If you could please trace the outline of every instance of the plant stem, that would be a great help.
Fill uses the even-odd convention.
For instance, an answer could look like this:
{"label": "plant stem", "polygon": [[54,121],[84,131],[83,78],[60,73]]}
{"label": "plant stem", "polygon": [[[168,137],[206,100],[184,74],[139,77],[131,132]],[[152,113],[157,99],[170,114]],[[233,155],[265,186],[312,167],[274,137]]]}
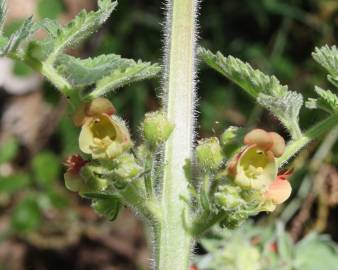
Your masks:
{"label": "plant stem", "polygon": [[320,122],[315,125],[302,135],[299,139],[291,141],[286,148],[286,150],[284,154],[277,160],[279,167],[282,166],[299,151],[305,146],[313,140],[318,138],[329,131],[330,130],[338,124],[338,114],[334,114]]}
{"label": "plant stem", "polygon": [[183,167],[186,159],[192,159],[192,152],[194,128],[194,90],[195,82],[194,78],[195,68],[195,43],[197,0],[170,0],[167,4],[167,42],[166,46],[167,50],[167,54],[165,66],[164,90],[165,94],[164,100],[168,119],[176,126],[173,132],[165,147],[164,160],[165,164],[162,187],[161,205],[162,211],[162,221],[155,227],[155,246],[156,264],[155,268],[159,270],[187,270],[189,266],[189,259],[191,255],[192,238],[190,234],[185,231],[182,215],[186,206],[185,202],[179,198],[181,196],[189,198],[188,183],[184,173]]}

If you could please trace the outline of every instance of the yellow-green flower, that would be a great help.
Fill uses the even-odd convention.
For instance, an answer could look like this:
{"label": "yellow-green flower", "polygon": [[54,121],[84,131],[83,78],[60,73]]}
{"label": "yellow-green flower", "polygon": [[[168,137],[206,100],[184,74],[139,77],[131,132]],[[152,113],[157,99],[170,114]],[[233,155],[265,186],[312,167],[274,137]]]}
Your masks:
{"label": "yellow-green flower", "polygon": [[265,191],[277,176],[278,172],[278,168],[276,160],[271,151],[265,151],[261,149],[255,145],[251,145],[246,148],[240,155],[237,162],[236,168],[236,172],[234,178],[235,183],[240,186],[244,188],[251,189],[255,189]]}
{"label": "yellow-green flower", "polygon": [[133,145],[127,128],[122,120],[115,116],[111,116],[107,114],[101,114],[94,117],[88,118],[82,127],[79,139],[79,146],[82,152],[87,154],[91,154],[93,159],[113,159],[129,149]]}

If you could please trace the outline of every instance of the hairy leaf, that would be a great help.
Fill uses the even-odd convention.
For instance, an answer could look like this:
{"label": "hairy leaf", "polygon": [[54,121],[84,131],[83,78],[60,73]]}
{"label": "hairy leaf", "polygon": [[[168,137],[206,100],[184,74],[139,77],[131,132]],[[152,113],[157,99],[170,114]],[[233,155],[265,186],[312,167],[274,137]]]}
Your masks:
{"label": "hairy leaf", "polygon": [[315,61],[319,63],[322,67],[326,69],[329,74],[328,76],[328,80],[334,85],[338,88],[338,50],[336,46],[329,47],[328,45],[327,45],[320,48],[315,48],[315,51],[312,55]]}
{"label": "hairy leaf", "polygon": [[249,94],[255,98],[261,93],[277,97],[281,97],[285,95],[288,91],[288,87],[280,84],[279,80],[274,76],[269,76],[256,69],[253,69],[250,64],[242,62],[240,59],[235,58],[231,56],[225,57],[219,51],[215,54],[208,50],[202,48],[198,51],[204,62],[205,62],[211,67],[219,72],[238,85],[242,88]]}
{"label": "hairy leaf", "polygon": [[316,99],[312,98],[308,99],[306,103],[306,107],[312,109],[321,109],[326,111],[330,113],[337,113],[338,111],[338,97],[334,93],[329,90],[325,90],[321,88],[316,86],[315,88],[315,92],[320,96]]}
{"label": "hairy leaf", "polygon": [[80,59],[70,56],[66,55],[62,55],[57,61],[57,68],[59,73],[63,76],[75,87],[81,87],[94,84],[95,82],[112,73],[112,71],[120,69],[125,69],[136,63],[133,60],[120,58],[120,55],[110,54],[108,55],[102,55],[94,58]]}
{"label": "hairy leaf", "polygon": [[148,62],[143,62],[139,61],[137,62],[133,61],[128,67],[118,68],[114,70],[111,74],[103,78],[97,82],[95,88],[87,94],[85,95],[84,99],[93,99],[106,94],[118,88],[131,83],[155,76],[160,70],[160,67],[156,64],[152,64]]}
{"label": "hairy leaf", "polygon": [[24,22],[18,30],[13,34],[12,34],[7,43],[3,48],[0,53],[1,56],[5,55],[12,52],[15,52],[18,48],[22,41],[24,41],[27,37],[33,33],[34,27],[33,29],[34,24],[32,20],[32,16],[26,20]]}
{"label": "hairy leaf", "polygon": [[203,60],[210,66],[238,85],[249,94],[256,99],[256,101],[274,114],[289,131],[293,138],[297,138],[302,135],[298,124],[299,114],[301,108],[303,104],[303,98],[301,94],[291,91],[289,91],[287,86],[281,84],[275,76],[269,76],[258,70],[251,67],[251,65],[231,56],[225,57],[219,52],[214,54],[208,50],[201,48],[199,53]]}
{"label": "hairy leaf", "polygon": [[50,63],[53,63],[58,55],[62,53],[64,49],[72,47],[85,39],[96,31],[108,18],[118,3],[116,1],[112,2],[111,0],[99,0],[98,4],[99,8],[97,11],[88,12],[84,10],[69,23],[64,27],[59,27],[56,30],[57,24],[52,24],[49,22],[44,26],[47,27],[49,33],[53,33],[49,40],[52,40],[50,47],[50,53],[47,61]]}

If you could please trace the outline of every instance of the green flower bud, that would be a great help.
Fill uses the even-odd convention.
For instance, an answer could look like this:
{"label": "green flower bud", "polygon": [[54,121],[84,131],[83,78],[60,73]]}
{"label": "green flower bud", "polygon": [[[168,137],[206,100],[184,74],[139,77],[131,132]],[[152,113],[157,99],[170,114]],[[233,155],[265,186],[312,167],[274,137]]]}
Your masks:
{"label": "green flower bud", "polygon": [[219,143],[219,140],[215,137],[211,137],[213,138],[204,139],[199,142],[199,144],[196,148],[196,155],[198,163],[202,166],[203,169],[214,170],[220,167],[223,161],[223,155],[221,147]]}
{"label": "green flower bud", "polygon": [[[80,174],[84,182],[86,188],[85,192],[93,192],[104,191],[108,186],[108,180],[98,175],[95,171],[95,167],[89,164],[81,168]],[[79,191],[83,192],[82,190]]]}
{"label": "green flower bud", "polygon": [[174,128],[174,125],[168,120],[163,112],[154,112],[150,113],[147,113],[144,120],[143,125],[144,136],[145,140],[149,143],[149,145],[153,147],[157,147],[159,144],[163,143],[168,139],[172,132]]}
{"label": "green flower bud", "polygon": [[221,145],[224,146],[229,145],[227,144],[232,144],[234,140],[238,134],[240,128],[239,128],[235,126],[231,126],[225,130],[221,136],[220,141],[221,141]]}
{"label": "green flower bud", "polygon": [[235,152],[239,150],[242,145],[242,139],[244,135],[243,131],[244,130],[240,128],[235,126],[230,126],[230,127],[226,129],[223,133],[220,138],[221,146],[222,144],[223,151],[226,156],[232,156]]}
{"label": "green flower bud", "polygon": [[237,186],[226,185],[224,186],[220,186],[219,185],[218,190],[214,195],[214,197],[216,205],[224,210],[228,211],[229,210],[234,210],[239,208],[244,205],[245,205],[246,201],[242,198],[240,192],[241,192],[241,188]]}
{"label": "green flower bud", "polygon": [[91,154],[93,159],[97,159],[110,160],[115,158],[124,152],[130,149],[132,144],[128,130],[123,121],[119,118],[115,116],[110,116],[106,114],[103,114],[98,116],[91,118],[87,121],[85,123],[82,127],[79,139],[79,146],[82,152],[87,154]]}
{"label": "green flower bud", "polygon": [[118,163],[117,168],[113,170],[114,175],[120,180],[125,181],[129,181],[138,175],[142,170],[142,168],[137,164],[135,159],[133,155],[128,153],[125,153],[120,156],[116,159],[117,165]]}

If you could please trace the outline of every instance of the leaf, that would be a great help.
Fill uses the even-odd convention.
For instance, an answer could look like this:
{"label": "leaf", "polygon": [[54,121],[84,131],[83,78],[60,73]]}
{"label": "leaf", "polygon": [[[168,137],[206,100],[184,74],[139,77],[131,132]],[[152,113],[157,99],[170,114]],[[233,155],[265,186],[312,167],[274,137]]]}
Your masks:
{"label": "leaf", "polygon": [[206,49],[200,48],[199,53],[203,60],[210,66],[238,85],[250,95],[255,98],[258,103],[273,113],[289,131],[293,138],[295,139],[301,136],[301,132],[298,124],[299,114],[301,108],[303,104],[303,98],[301,94],[291,91],[289,91],[287,86],[281,84],[275,76],[269,76],[258,70],[253,68],[247,63],[245,63],[238,59],[231,56],[225,57],[219,51],[215,54]]}
{"label": "leaf", "polygon": [[111,74],[103,78],[97,82],[95,88],[83,97],[86,99],[93,99],[105,95],[114,90],[118,88],[134,82],[142,80],[148,78],[153,77],[160,71],[160,67],[156,64],[152,64],[148,62],[140,62],[142,61],[134,62],[128,67],[126,68],[118,68],[114,70]]}
{"label": "leaf", "polygon": [[17,205],[14,209],[12,213],[11,220],[11,224],[14,229],[21,232],[26,232],[37,229],[40,225],[42,221],[42,217],[41,212],[37,203],[33,198],[26,198]]}
{"label": "leaf", "polygon": [[30,182],[29,176],[27,174],[21,173],[17,173],[9,176],[0,176],[0,193],[3,192],[1,193],[11,194],[15,192],[23,189],[28,186],[29,186]]}
{"label": "leaf", "polygon": [[259,104],[260,104],[272,112],[290,132],[293,138],[295,139],[301,136],[301,132],[298,125],[299,120],[299,116],[300,110],[303,104],[303,96],[300,94],[292,91],[288,91],[285,96],[281,97],[275,97],[263,94],[259,94],[257,100]]}
{"label": "leaf", "polygon": [[329,90],[325,90],[321,88],[316,86],[314,91],[318,94],[319,98],[316,99],[312,98],[308,99],[306,103],[306,107],[310,109],[321,109],[330,113],[337,113],[338,111],[338,97],[334,93]]}
{"label": "leaf", "polygon": [[260,93],[277,97],[281,97],[285,95],[288,91],[288,87],[280,84],[279,80],[274,76],[269,76],[256,69],[254,69],[247,63],[242,62],[240,59],[235,58],[231,56],[225,57],[218,51],[215,55],[210,51],[203,48],[199,48],[199,53],[203,60],[205,62],[211,67],[219,72],[238,85],[254,98],[257,98]]}
{"label": "leaf", "polygon": [[0,145],[0,164],[2,164],[11,161],[16,155],[18,151],[19,146],[18,141],[14,138],[12,137],[10,138]]}
{"label": "leaf", "polygon": [[315,47],[315,51],[312,55],[315,61],[319,63],[324,69],[326,69],[329,74],[328,76],[328,80],[334,85],[338,88],[338,50],[336,46],[329,47],[328,45],[327,45],[320,48]]}
{"label": "leaf", "polygon": [[35,178],[36,181],[41,185],[45,187],[47,187],[58,178],[61,169],[60,162],[56,155],[50,152],[45,151],[47,152],[42,152],[35,156],[33,160],[32,161],[32,167]]}
{"label": "leaf", "polygon": [[337,247],[333,241],[324,238],[314,234],[308,236],[297,245],[295,252],[295,264],[297,267],[297,269],[311,270],[326,269],[336,269],[338,264],[338,256]]}
{"label": "leaf", "polygon": [[26,20],[24,22],[18,30],[13,34],[12,34],[7,43],[1,51],[0,56],[2,56],[12,52],[15,52],[21,43],[23,41],[29,36],[33,33],[33,28],[34,24],[32,20],[32,16]]}
{"label": "leaf", "polygon": [[119,211],[121,207],[121,203],[119,199],[112,197],[114,198],[106,199],[101,199],[95,200],[92,202],[92,206],[95,211],[99,214],[105,216],[108,220],[112,221],[116,219],[118,215]]}
{"label": "leaf", "polygon": [[118,55],[112,54],[107,55],[102,55],[94,58],[80,59],[67,55],[63,55],[57,59],[57,69],[59,73],[67,79],[69,83],[76,87],[81,87],[94,84],[95,82],[112,73],[112,71],[120,69],[124,69],[134,64],[134,61],[129,59],[123,59]]}
{"label": "leaf", "polygon": [[116,1],[112,2],[111,0],[99,0],[98,3],[99,9],[96,11],[92,11],[88,12],[84,10],[69,23],[65,27],[61,27],[57,29],[57,33],[56,37],[51,37],[52,41],[51,43],[50,52],[47,62],[51,64],[55,61],[57,56],[63,52],[67,48],[69,48],[81,42],[93,33],[108,19],[110,15],[117,5]]}

